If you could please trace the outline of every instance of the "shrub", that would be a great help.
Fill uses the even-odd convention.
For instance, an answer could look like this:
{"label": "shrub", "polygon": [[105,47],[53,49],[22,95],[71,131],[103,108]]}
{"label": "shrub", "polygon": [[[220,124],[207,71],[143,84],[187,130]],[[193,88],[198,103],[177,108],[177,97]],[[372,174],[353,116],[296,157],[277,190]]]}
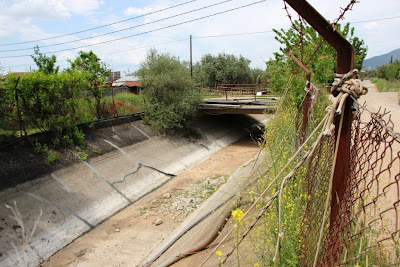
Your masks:
{"label": "shrub", "polygon": [[[87,84],[85,73],[75,71],[58,74],[45,74],[41,72],[33,72],[20,77],[19,78],[15,75],[9,75],[4,84],[4,89],[9,96],[19,96],[17,97],[11,97],[8,104],[10,108],[14,108],[8,113],[14,124],[19,125],[25,132],[41,130],[42,131],[52,131],[57,135],[61,135],[62,131],[80,122],[80,117],[76,111],[78,99],[82,90]],[[20,116],[17,116],[17,106],[20,112]],[[16,86],[18,78],[19,80],[18,86]]]}
{"label": "shrub", "polygon": [[78,155],[81,160],[86,161],[88,157],[88,155],[84,152],[77,152]]}
{"label": "shrub", "polygon": [[91,51],[88,52],[80,51],[78,57],[74,60],[68,60],[71,65],[69,69],[65,70],[68,72],[72,72],[77,70],[85,73],[87,77],[88,85],[87,89],[89,89],[90,94],[94,99],[94,107],[97,118],[101,118],[107,110],[104,100],[105,91],[107,88],[104,83],[110,71],[105,63],[101,61],[97,55]]}
{"label": "shrub", "polygon": [[160,54],[155,50],[150,50],[146,58],[137,74],[141,79],[142,84],[144,85],[143,96],[144,102],[142,108],[144,113],[143,118],[145,122],[151,125],[154,130],[163,133],[172,132],[181,128],[188,126],[192,119],[196,116],[198,106],[200,102],[200,97],[193,94],[193,84],[190,77],[190,73],[186,65],[177,58],[167,54]]}
{"label": "shrub", "polygon": [[55,161],[60,159],[60,158],[59,154],[55,151],[51,149],[51,150],[48,151],[48,154],[47,159],[49,163],[53,163]]}
{"label": "shrub", "polygon": [[394,92],[400,90],[400,80],[396,80],[396,79],[390,81],[382,78],[375,78],[371,80],[377,87],[379,91],[384,92]]}

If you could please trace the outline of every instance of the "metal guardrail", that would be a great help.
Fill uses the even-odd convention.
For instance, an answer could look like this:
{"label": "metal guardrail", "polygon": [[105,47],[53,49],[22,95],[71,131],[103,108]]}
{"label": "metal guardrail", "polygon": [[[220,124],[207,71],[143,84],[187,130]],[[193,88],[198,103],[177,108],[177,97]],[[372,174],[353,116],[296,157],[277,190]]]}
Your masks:
{"label": "metal guardrail", "polygon": [[[220,93],[225,95],[225,99],[228,100],[228,96],[229,94],[236,95],[243,95],[255,97],[254,98],[256,101],[258,96],[264,95],[272,93],[272,88],[267,86],[266,84],[220,84],[216,87],[208,88],[197,88],[200,90],[210,92],[215,92]],[[257,94],[260,93],[262,94]]]}

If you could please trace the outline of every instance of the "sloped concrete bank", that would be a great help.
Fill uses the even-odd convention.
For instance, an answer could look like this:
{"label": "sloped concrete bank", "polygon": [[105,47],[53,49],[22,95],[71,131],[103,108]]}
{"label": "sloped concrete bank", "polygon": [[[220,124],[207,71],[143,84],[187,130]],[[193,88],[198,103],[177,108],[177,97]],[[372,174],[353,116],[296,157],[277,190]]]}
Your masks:
{"label": "sloped concrete bank", "polygon": [[[204,116],[194,124],[199,134],[197,138],[171,137],[160,136],[153,133],[139,121],[131,122],[116,127],[112,126],[107,131],[87,141],[93,146],[101,144],[107,147],[107,153],[84,162],[82,161],[39,178],[2,191],[0,193],[0,266],[16,266],[28,261],[30,266],[37,265],[84,233],[89,231],[114,214],[123,209],[170,180],[187,168],[256,130],[258,125],[268,118],[263,115],[256,116],[235,115],[231,116]],[[4,204],[12,206],[15,201],[25,225],[21,225],[9,217],[10,211]],[[42,214],[38,222],[36,229],[24,250],[18,233],[23,229],[28,239],[41,210]]]}

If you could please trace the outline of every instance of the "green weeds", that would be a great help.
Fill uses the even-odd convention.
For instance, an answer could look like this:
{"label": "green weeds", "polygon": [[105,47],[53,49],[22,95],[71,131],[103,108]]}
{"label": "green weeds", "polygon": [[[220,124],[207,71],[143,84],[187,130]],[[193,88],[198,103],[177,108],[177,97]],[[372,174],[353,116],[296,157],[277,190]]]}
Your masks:
{"label": "green weeds", "polygon": [[84,152],[77,152],[77,154],[82,161],[86,161],[88,159],[88,155]]}
{"label": "green weeds", "polygon": [[52,163],[60,159],[60,158],[59,154],[55,151],[51,149],[51,150],[48,151],[48,154],[47,159],[49,163]]}
{"label": "green weeds", "polygon": [[395,79],[393,80],[392,81],[380,78],[375,78],[371,80],[377,87],[379,91],[384,92],[395,92],[400,90],[400,80]]}
{"label": "green weeds", "polygon": [[[303,225],[303,220],[310,197],[307,191],[306,171],[308,167],[306,163],[297,170],[292,180],[289,181],[283,190],[281,204],[281,229],[279,229],[278,205],[278,201],[274,201],[267,211],[250,233],[249,238],[250,245],[253,255],[248,257],[248,262],[256,262],[261,266],[300,266],[302,262],[303,251],[308,249],[306,246],[308,240],[304,240]],[[247,195],[251,200],[257,197],[272,181],[292,157],[299,145],[299,124],[297,103],[295,99],[284,101],[273,118],[267,123],[263,137],[264,141],[263,151],[269,156],[265,163],[268,167],[266,172],[261,176],[257,183],[248,189]],[[325,108],[329,101],[324,93],[320,92],[318,99],[313,105],[312,111],[310,115],[309,128],[313,130],[326,113]],[[273,195],[279,190],[282,180],[293,168],[299,159],[296,159],[279,178],[277,182],[273,185],[267,195]],[[264,199],[257,206],[258,209],[265,205],[268,199]],[[279,249],[276,252],[276,247],[278,235],[280,235]],[[309,150],[309,144],[305,149]],[[314,233],[316,237],[319,234]]]}

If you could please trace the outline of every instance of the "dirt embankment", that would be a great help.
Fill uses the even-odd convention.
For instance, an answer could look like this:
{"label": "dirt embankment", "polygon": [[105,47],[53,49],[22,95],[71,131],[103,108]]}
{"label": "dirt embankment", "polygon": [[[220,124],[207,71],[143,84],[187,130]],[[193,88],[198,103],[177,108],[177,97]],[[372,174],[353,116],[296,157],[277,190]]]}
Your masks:
{"label": "dirt embankment", "polygon": [[[47,158],[47,153],[35,151],[35,146],[36,142],[47,145],[49,149],[53,149],[51,141],[54,136],[50,133],[40,133],[29,136],[20,138],[6,143],[0,144],[0,190],[12,187],[25,182],[34,180],[42,176],[70,166],[79,162],[79,161],[69,150],[57,148],[55,150],[60,156],[59,160],[50,163]],[[141,120],[140,116],[126,117],[101,121],[90,124],[79,125],[79,128],[84,132],[87,145],[87,149],[83,150],[79,148],[75,148],[71,147],[70,149],[78,151],[83,151],[92,159],[112,151],[112,147],[106,144],[101,140],[112,138],[118,133],[117,143],[123,147],[141,142],[147,139],[146,135],[153,137],[155,134],[149,127],[137,122]],[[137,130],[132,126],[134,125],[138,128]],[[141,135],[140,131],[145,133]]]}

